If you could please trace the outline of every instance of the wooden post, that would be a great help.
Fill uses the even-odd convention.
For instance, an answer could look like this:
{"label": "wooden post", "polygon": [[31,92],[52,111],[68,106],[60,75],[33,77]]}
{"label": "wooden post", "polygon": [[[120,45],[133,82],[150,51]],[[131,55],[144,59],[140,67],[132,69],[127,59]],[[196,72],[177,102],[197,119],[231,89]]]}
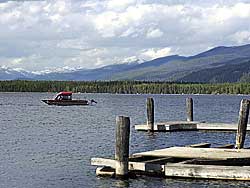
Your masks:
{"label": "wooden post", "polygon": [[236,148],[239,149],[243,148],[244,146],[245,137],[246,133],[248,120],[249,112],[249,107],[250,101],[245,99],[243,99],[242,101],[241,99],[241,104],[239,114],[238,126],[236,138]]}
{"label": "wooden post", "polygon": [[130,121],[129,117],[119,116],[116,119],[116,145],[115,152],[116,168],[115,170],[117,178],[118,177],[122,177],[124,178],[128,176],[128,167],[129,149],[129,145],[130,125]]}
{"label": "wooden post", "polygon": [[186,103],[187,117],[187,121],[193,121],[193,99],[191,98],[186,98]]}
{"label": "wooden post", "polygon": [[149,131],[154,131],[154,102],[153,98],[147,98],[147,126]]}

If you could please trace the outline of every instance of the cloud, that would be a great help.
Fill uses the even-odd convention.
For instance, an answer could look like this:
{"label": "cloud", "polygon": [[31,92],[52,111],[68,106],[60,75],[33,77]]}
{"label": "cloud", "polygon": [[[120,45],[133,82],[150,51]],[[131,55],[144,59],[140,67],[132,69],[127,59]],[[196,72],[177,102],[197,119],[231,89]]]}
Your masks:
{"label": "cloud", "polygon": [[239,31],[241,32],[236,32],[236,33],[232,35],[232,40],[233,40],[238,44],[246,43],[250,43],[250,31]]}
{"label": "cloud", "polygon": [[5,66],[15,68],[21,68],[33,71],[38,71],[46,69],[57,69],[61,67],[84,68],[92,68],[114,63],[118,63],[142,59],[151,59],[177,53],[181,55],[192,55],[207,49],[209,47],[214,47],[220,45],[238,45],[249,43],[250,31],[249,21],[250,17],[250,2],[246,0],[224,0],[220,1],[212,0],[120,0],[87,0],[83,1],[79,0],[62,0],[26,1],[10,1],[0,0],[0,66]]}
{"label": "cloud", "polygon": [[148,60],[157,58],[167,56],[172,55],[171,48],[167,47],[166,48],[158,49],[153,48],[145,50],[142,51],[140,55],[140,57],[142,57],[144,59]]}
{"label": "cloud", "polygon": [[149,30],[146,35],[148,39],[149,38],[157,38],[163,36],[164,33],[159,29],[152,29],[154,30]]}
{"label": "cloud", "polygon": [[119,1],[115,0],[111,0],[107,2],[107,8],[109,9],[122,10],[126,9],[129,5],[134,5],[136,2],[136,0],[127,0]]}

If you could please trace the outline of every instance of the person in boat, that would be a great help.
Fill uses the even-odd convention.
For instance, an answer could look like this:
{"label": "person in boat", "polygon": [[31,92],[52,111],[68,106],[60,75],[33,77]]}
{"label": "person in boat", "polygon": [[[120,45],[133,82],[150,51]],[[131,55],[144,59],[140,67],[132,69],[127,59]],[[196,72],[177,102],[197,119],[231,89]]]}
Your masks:
{"label": "person in boat", "polygon": [[54,99],[55,100],[61,100],[61,95],[57,95]]}
{"label": "person in boat", "polygon": [[60,92],[55,98],[55,100],[60,100],[58,101],[65,100],[72,100],[72,93],[70,92]]}
{"label": "person in boat", "polygon": [[95,103],[93,104],[97,104],[97,102],[95,100],[91,99],[90,102],[91,104]]}

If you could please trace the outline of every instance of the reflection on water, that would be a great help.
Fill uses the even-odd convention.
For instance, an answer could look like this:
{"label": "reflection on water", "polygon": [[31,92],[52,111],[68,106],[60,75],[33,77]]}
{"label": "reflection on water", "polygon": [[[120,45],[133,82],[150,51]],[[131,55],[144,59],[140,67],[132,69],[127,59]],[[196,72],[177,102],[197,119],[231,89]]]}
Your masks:
{"label": "reflection on water", "polygon": [[[235,133],[229,132],[222,133],[210,132],[193,132],[159,133],[135,132],[133,124],[145,123],[145,101],[148,95],[122,95],[100,94],[77,94],[76,98],[82,98],[95,99],[99,104],[92,106],[69,106],[65,107],[55,106],[49,106],[41,102],[41,99],[53,97],[53,94],[43,93],[0,93],[0,181],[0,188],[15,187],[35,188],[51,187],[56,188],[81,187],[97,187],[101,188],[118,187],[149,187],[248,187],[250,183],[246,182],[222,181],[193,180],[183,179],[169,179],[144,177],[126,180],[125,181],[107,178],[99,178],[95,176],[95,167],[90,166],[90,157],[113,157],[115,137],[114,133],[115,127],[115,116],[120,115],[130,116],[132,125],[130,149],[131,153],[173,146],[180,146],[204,142],[209,142],[214,146],[231,143],[235,143]],[[224,96],[194,95],[194,119],[199,120],[213,122],[237,122],[240,100],[250,96]],[[156,112],[155,117],[156,121],[179,120],[185,120],[185,99],[188,95],[154,95]],[[250,146],[248,137],[247,135],[246,146]]]}

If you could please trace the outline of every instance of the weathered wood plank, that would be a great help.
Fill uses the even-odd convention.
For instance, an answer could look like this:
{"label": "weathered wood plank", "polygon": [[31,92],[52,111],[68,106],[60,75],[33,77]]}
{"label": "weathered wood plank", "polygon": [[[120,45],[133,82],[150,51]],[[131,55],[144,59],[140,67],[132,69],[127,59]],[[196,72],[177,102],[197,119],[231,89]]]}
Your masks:
{"label": "weathered wood plank", "polygon": [[232,149],[236,146],[233,144],[225,144],[227,145],[218,146],[215,148],[226,149]]}
{"label": "weathered wood plank", "polygon": [[173,177],[192,178],[196,178],[215,179],[219,179],[238,180],[250,180],[250,167],[248,166],[229,166],[209,165],[201,165],[185,164],[171,163],[167,163],[165,166],[165,176],[168,177]]}
{"label": "weathered wood plank", "polygon": [[115,175],[115,169],[108,167],[98,167],[96,170],[96,175],[99,176],[103,176],[114,177]]}
{"label": "weathered wood plank", "polygon": [[103,166],[110,167],[115,169],[116,167],[116,161],[112,159],[100,158],[91,158],[91,165],[94,166]]}
{"label": "weathered wood plank", "polygon": [[[169,128],[164,124],[158,123],[160,124],[154,124],[154,129],[152,130],[157,131],[169,131]],[[140,125],[135,125],[135,130],[142,131],[148,131],[148,125],[144,124]]]}
{"label": "weathered wood plank", "polygon": [[195,158],[212,159],[216,160],[220,159],[220,160],[232,158],[250,158],[250,150],[246,149],[239,149],[241,150],[235,149],[229,149],[209,148],[201,148],[181,147],[170,147],[172,148],[167,148],[163,149],[150,151],[133,154],[134,156],[138,155],[143,156],[167,157],[186,158],[191,158],[191,159]]}
{"label": "weathered wood plank", "polygon": [[148,172],[152,172],[159,173],[164,172],[164,165],[160,164],[149,163],[141,162],[129,162],[129,170],[138,170]]}
{"label": "weathered wood plank", "polygon": [[154,102],[153,98],[147,98],[147,129],[150,131],[154,131]]}
{"label": "weathered wood plank", "polygon": [[129,150],[129,146],[130,128],[130,119],[129,117],[119,116],[116,119],[116,146],[115,150],[116,168],[116,176],[120,176],[125,177],[128,175],[128,166]]}
{"label": "weathered wood plank", "polygon": [[208,131],[206,130],[210,131],[208,130],[217,131],[236,131],[237,129],[237,124],[235,123],[198,123],[197,126],[197,130],[203,130]]}
{"label": "weathered wood plank", "polygon": [[[154,126],[154,131],[181,131],[192,130],[196,130],[197,128],[197,123],[200,123],[198,122],[177,121],[171,121],[169,122],[155,123]],[[139,131],[148,131],[148,126],[147,124],[143,124],[141,125],[135,125],[135,129]]]}
{"label": "weathered wood plank", "polygon": [[189,164],[206,165],[216,165],[233,166],[250,166],[250,158],[245,158],[241,159],[237,158],[229,158],[231,159],[219,160],[202,159],[192,159],[179,162],[180,163],[185,164]]}
{"label": "weathered wood plank", "polygon": [[187,121],[193,121],[193,99],[192,98],[188,98],[186,99],[186,103],[187,117]]}
{"label": "weathered wood plank", "polygon": [[176,160],[172,157],[162,157],[164,158],[160,158],[149,160],[144,161],[142,162],[147,163],[150,164],[148,163],[159,164],[166,164],[168,162],[173,162]]}
{"label": "weathered wood plank", "polygon": [[169,128],[169,131],[192,131],[197,130],[197,125],[196,123],[188,122],[189,123],[185,122],[181,122],[174,124],[175,123],[166,126],[170,127]]}
{"label": "weathered wood plank", "polygon": [[[233,163],[233,159],[229,159],[228,161],[223,160],[211,161],[213,160],[193,159],[191,160],[187,160],[179,163],[175,163],[167,162],[165,165],[152,163],[148,161],[149,162],[129,162],[129,171],[138,171],[154,173],[160,173],[165,172],[166,177],[199,178],[205,178],[222,179],[245,180],[250,180],[250,166],[226,166],[221,164],[229,165]],[[91,158],[91,165],[101,166],[113,168],[109,170],[105,170],[104,168],[98,168],[96,172],[98,176],[99,175],[103,175],[114,176],[115,168],[116,166],[116,161],[111,159],[97,158]],[[244,165],[245,161],[244,159],[240,160],[236,159],[237,160],[235,164]],[[245,160],[247,160],[249,165],[250,158]]]}
{"label": "weathered wood plank", "polygon": [[[167,131],[165,132],[173,131],[171,132],[178,131],[190,131],[188,130],[197,131],[237,131],[237,124],[233,123],[205,123],[199,122],[175,121],[168,122],[156,123],[154,125],[154,131]],[[139,131],[146,131],[148,130],[148,126],[145,124],[143,125],[135,125],[135,129]],[[248,126],[246,131],[250,131],[250,126]]]}
{"label": "weathered wood plank", "polygon": [[209,143],[198,143],[200,144],[195,144],[184,146],[186,147],[199,148],[208,148],[212,145]]}
{"label": "weathered wood plank", "polygon": [[[197,130],[202,130],[207,131],[211,130],[212,131],[237,131],[237,124],[235,123],[198,123],[197,126]],[[250,127],[248,125],[247,130],[248,131],[250,131]]]}
{"label": "weathered wood plank", "polygon": [[249,112],[250,101],[245,99],[244,98],[241,102],[241,104],[239,114],[238,126],[236,138],[236,148],[240,149],[244,147],[245,135],[246,135],[247,125],[248,120]]}
{"label": "weathered wood plank", "polygon": [[[154,171],[155,172],[164,172],[164,165],[158,164],[149,163],[145,162],[129,162],[129,166],[128,164],[129,170],[136,170],[148,172]],[[101,158],[91,158],[91,165],[96,166],[103,166],[110,167],[115,169],[116,167],[116,160]]]}

